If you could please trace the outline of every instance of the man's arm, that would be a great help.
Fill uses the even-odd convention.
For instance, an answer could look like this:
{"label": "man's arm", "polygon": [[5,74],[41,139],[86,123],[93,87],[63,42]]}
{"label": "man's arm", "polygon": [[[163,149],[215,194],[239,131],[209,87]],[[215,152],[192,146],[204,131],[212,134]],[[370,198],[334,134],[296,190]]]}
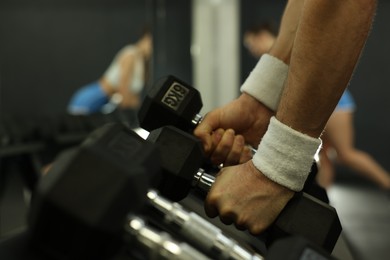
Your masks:
{"label": "man's arm", "polygon": [[[289,132],[298,132],[303,139],[317,139],[320,135],[339,98],[346,87],[359,57],[369,32],[374,14],[376,4],[375,0],[319,0],[305,2],[302,13],[292,51],[290,67],[286,88],[277,111],[276,118],[280,121],[276,128],[280,132],[280,122],[284,125],[283,132],[287,127]],[[288,154],[283,150],[273,149],[273,153],[280,152],[281,161],[270,155],[267,169],[271,169],[271,173],[266,170],[260,170],[254,166],[255,160],[237,166],[224,168],[219,174],[209,194],[205,205],[206,211],[210,217],[218,215],[226,223],[234,222],[237,226],[249,229],[252,233],[257,234],[261,232],[272,223],[291,197],[292,193],[285,183],[272,181],[275,177],[288,175],[290,170],[276,170],[281,162],[293,154]],[[275,136],[269,128],[261,143],[256,157],[264,158],[266,154],[260,148],[268,136]],[[293,187],[299,187],[305,179],[301,178],[298,182],[293,183]],[[288,179],[294,182],[294,174]],[[299,151],[305,153],[304,149],[297,147]],[[273,142],[268,142],[272,149]],[[309,171],[303,167],[301,171]],[[296,138],[291,138],[292,143]],[[289,146],[288,141],[285,145]]]}
{"label": "man's arm", "polygon": [[269,52],[269,54],[283,61],[284,63],[289,64],[290,62],[291,53],[294,43],[296,33],[301,16],[303,7],[305,0],[289,0],[284,10],[279,29],[279,32],[277,36],[274,44]]}
{"label": "man's arm", "polygon": [[[244,96],[245,93],[256,99],[260,104],[265,106],[274,112],[277,110],[285,84],[289,69],[288,65],[290,61],[292,49],[294,45],[295,37],[300,20],[304,3],[304,0],[289,0],[286,6],[282,17],[278,35],[275,40],[274,44],[268,54],[264,54],[260,59],[256,66],[251,73],[242,86],[241,90]],[[266,127],[263,131],[258,131],[258,141],[255,146],[257,146],[265,131]],[[268,125],[270,117],[262,124]]]}
{"label": "man's arm", "polygon": [[258,152],[253,159],[254,164],[265,176],[283,186],[298,192],[302,188],[311,166],[311,162],[318,147],[319,137],[348,83],[359,58],[370,29],[376,6],[375,0],[343,1],[316,0],[318,1],[305,1],[292,52],[289,74],[280,104],[277,110],[276,119],[271,120],[268,130],[259,146]]}
{"label": "man's arm", "polygon": [[330,0],[319,0],[315,1],[306,1],[303,8],[301,21],[297,32],[291,58],[290,68],[286,86],[276,116],[280,121],[294,129],[314,137],[319,137],[351,77],[369,33],[376,6],[376,0],[352,0],[348,1]]}
{"label": "man's arm", "polygon": [[[199,126],[195,130],[194,134],[200,138],[203,142],[205,150],[211,157],[212,161],[217,164],[223,163],[227,165],[237,162],[244,162],[252,157],[246,156],[240,158],[240,153],[236,152],[234,156],[227,156],[232,154],[232,151],[245,151],[244,143],[239,135],[243,136],[246,142],[254,146],[257,146],[266,130],[270,118],[274,113],[270,107],[264,104],[262,98],[266,95],[262,89],[274,91],[275,84],[279,89],[277,94],[270,94],[273,96],[279,100],[288,69],[287,65],[290,59],[291,51],[298,25],[304,0],[289,0],[284,11],[282,18],[278,36],[270,52],[273,57],[279,59],[281,75],[276,75],[277,73],[270,77],[268,72],[273,69],[265,64],[267,71],[258,72],[255,68],[243,86],[243,92],[240,97],[223,107],[210,112]],[[220,133],[219,128],[226,129],[231,129],[235,130],[222,132],[223,136],[219,137]],[[257,81],[265,75],[268,77],[264,83]],[[278,104],[280,101],[271,100],[270,103]],[[267,100],[273,99],[274,97],[267,97]],[[237,134],[236,138],[233,134]]]}

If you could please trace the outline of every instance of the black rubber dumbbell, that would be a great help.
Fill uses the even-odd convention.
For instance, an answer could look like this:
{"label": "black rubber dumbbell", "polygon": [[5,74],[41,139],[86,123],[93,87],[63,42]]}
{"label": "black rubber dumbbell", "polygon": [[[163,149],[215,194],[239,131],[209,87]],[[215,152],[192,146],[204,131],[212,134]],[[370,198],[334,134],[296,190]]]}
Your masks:
{"label": "black rubber dumbbell", "polygon": [[277,241],[271,245],[267,253],[266,258],[268,260],[268,259],[299,260],[307,259],[320,260],[337,260],[328,253],[306,239],[300,236],[289,236],[291,237],[284,238]]}
{"label": "black rubber dumbbell", "polygon": [[[199,91],[183,81],[171,75],[159,80],[147,94],[138,113],[139,122],[141,127],[148,131],[150,131],[168,125],[172,125],[180,129],[191,133],[198,124],[203,118],[199,113],[202,107],[202,101]],[[308,179],[303,190],[328,204],[329,201],[326,191],[315,182],[315,177],[318,172],[316,162],[313,162],[312,168]],[[251,146],[250,148],[252,152],[256,152]]]}
{"label": "black rubber dumbbell", "polygon": [[199,91],[174,76],[168,76],[159,80],[147,94],[139,110],[138,115],[140,126],[146,130],[150,131],[166,125],[173,125],[185,131],[193,130],[203,117],[198,114],[203,105]]}
{"label": "black rubber dumbbell", "polygon": [[115,253],[122,244],[122,238],[127,212],[135,212],[143,206],[147,199],[146,193],[149,188],[153,173],[158,171],[158,153],[154,145],[148,144],[134,133],[121,125],[106,125],[91,134],[80,147],[66,151],[59,156],[46,176],[42,178],[35,192],[29,214],[28,220],[32,244],[53,259],[107,259]]}
{"label": "black rubber dumbbell", "polygon": [[[156,187],[163,196],[175,201],[179,201],[186,197],[193,187],[199,188],[206,192],[209,190],[214,181],[214,177],[204,172],[201,168],[203,160],[203,152],[201,144],[199,140],[193,136],[172,126],[168,126],[154,130],[149,135],[147,140],[158,145],[161,153],[161,166],[163,175],[162,180]],[[280,238],[292,234],[297,234],[302,235],[324,248],[330,252],[332,251],[342,230],[341,225],[336,210],[332,207],[305,193],[298,193],[287,205],[270,229],[270,243]]]}

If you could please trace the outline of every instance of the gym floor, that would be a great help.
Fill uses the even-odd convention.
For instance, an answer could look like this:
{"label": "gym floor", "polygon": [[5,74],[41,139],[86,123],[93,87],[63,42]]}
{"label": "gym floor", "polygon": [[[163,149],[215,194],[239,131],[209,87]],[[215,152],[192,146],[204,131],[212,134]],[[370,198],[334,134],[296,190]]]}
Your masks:
{"label": "gym floor", "polygon": [[[335,184],[328,192],[331,202],[336,208],[339,214],[343,227],[343,233],[348,251],[345,247],[337,256],[342,260],[347,260],[351,259],[358,260],[385,260],[389,259],[390,251],[390,195],[382,192],[355,175],[350,173],[340,174]],[[23,228],[27,209],[24,201],[26,196],[23,191],[22,179],[17,173],[10,174],[1,176],[1,186],[2,192],[0,204],[0,238],[3,238],[14,233]]]}
{"label": "gym floor", "polygon": [[385,260],[390,259],[390,194],[385,193],[374,186],[366,183],[355,175],[347,174],[328,191],[328,195],[332,204],[337,210],[343,227],[343,231],[350,248],[353,255],[353,259],[360,260]]}

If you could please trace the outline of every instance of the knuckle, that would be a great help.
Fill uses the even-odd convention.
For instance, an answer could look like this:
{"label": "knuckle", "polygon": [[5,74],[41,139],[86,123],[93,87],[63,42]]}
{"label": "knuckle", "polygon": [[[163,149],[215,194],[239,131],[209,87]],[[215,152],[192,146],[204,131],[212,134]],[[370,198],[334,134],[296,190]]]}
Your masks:
{"label": "knuckle", "polygon": [[241,216],[237,217],[235,224],[236,222],[236,226],[240,227],[245,228],[248,226],[247,219],[245,217]]}
{"label": "knuckle", "polygon": [[256,223],[251,223],[248,228],[248,231],[253,235],[258,235],[263,232],[266,228],[266,227],[263,223],[259,222],[254,222]]}
{"label": "knuckle", "polygon": [[232,211],[230,207],[225,206],[221,208],[220,211],[220,215],[224,217],[230,216],[234,216],[235,215],[233,211]]}

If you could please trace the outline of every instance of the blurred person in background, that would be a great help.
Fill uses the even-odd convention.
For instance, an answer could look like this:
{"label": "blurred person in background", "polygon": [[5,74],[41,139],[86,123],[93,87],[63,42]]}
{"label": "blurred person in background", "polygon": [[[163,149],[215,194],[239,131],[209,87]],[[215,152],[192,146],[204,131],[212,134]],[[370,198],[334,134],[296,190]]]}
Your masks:
{"label": "blurred person in background", "polygon": [[141,102],[141,94],[147,80],[149,63],[152,53],[152,36],[149,30],[145,29],[141,36],[135,43],[127,45],[120,49],[107,69],[99,79],[87,85],[82,87],[74,93],[68,105],[68,113],[75,115],[86,115],[101,112],[106,112],[103,110],[113,110],[117,107],[127,109],[137,109]]}

